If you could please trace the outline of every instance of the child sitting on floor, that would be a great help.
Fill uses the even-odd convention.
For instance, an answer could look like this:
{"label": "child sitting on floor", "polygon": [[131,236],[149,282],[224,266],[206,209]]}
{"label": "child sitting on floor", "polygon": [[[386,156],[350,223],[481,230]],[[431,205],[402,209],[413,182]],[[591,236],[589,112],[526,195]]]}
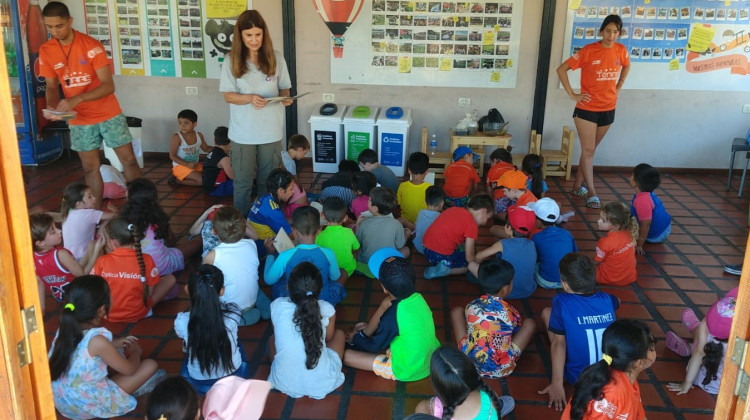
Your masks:
{"label": "child sitting on floor", "polygon": [[477,161],[478,157],[468,146],[459,146],[453,153],[453,162],[445,169],[444,174],[445,178],[443,188],[446,195],[446,207],[463,207],[469,200],[470,194],[478,190],[478,185],[481,181],[473,165]]}
{"label": "child sitting on floor", "polygon": [[202,166],[199,162],[199,156],[200,150],[206,153],[212,150],[205,141],[202,133],[195,131],[197,124],[197,113],[189,109],[184,109],[178,113],[178,132],[172,135],[170,142],[169,156],[173,163],[172,176],[169,183],[179,183],[184,185],[197,186],[203,185],[202,174],[201,176]]}
{"label": "child sitting on floor", "polygon": [[425,191],[425,200],[426,208],[419,211],[415,225],[415,234],[413,242],[415,248],[420,254],[424,254],[423,237],[426,231],[442,212],[445,205],[445,194],[441,187],[433,186],[429,186]]}
{"label": "child sitting on floor", "polygon": [[[493,197],[495,205],[495,214],[507,212],[507,208],[512,202],[510,199],[505,197],[504,190],[498,182],[504,173],[516,169],[512,162],[512,157],[509,151],[504,148],[498,148],[493,151],[490,156],[491,167],[487,173],[487,185],[488,191]],[[492,188],[494,184],[496,187]]]}
{"label": "child sitting on floor", "polygon": [[600,212],[600,217],[597,222],[599,230],[608,232],[606,236],[597,241],[596,252],[594,259],[597,265],[597,283],[609,285],[623,286],[636,282],[638,274],[636,268],[635,244],[638,237],[638,222],[631,216],[630,211],[626,205],[617,201],[605,203]]}
{"label": "child sitting on floor", "polygon": [[[605,292],[597,291],[594,261],[589,257],[580,253],[569,253],[560,260],[559,267],[563,291],[554,296],[551,307],[543,308],[542,318],[551,343],[552,378],[549,385],[538,393],[549,395],[549,406],[553,406],[557,411],[561,411],[566,402],[563,380],[571,384],[575,384],[583,370],[602,358],[602,349],[596,335],[591,332],[603,330],[615,320],[615,311],[619,306],[619,299]],[[581,320],[587,320],[582,325]]]}
{"label": "child sitting on floor", "polygon": [[513,266],[505,260],[491,259],[480,264],[478,270],[479,288],[482,295],[464,307],[456,307],[451,310],[451,323],[459,349],[473,361],[482,376],[492,378],[500,378],[510,375],[516,367],[517,360],[533,336],[535,328],[535,321],[528,317],[523,323],[519,312],[504,300],[513,288],[514,274]]}
{"label": "child sitting on floor", "polygon": [[489,259],[497,259],[509,262],[513,266],[515,274],[513,280],[513,286],[506,299],[522,299],[527,298],[533,294],[537,288],[537,283],[535,279],[535,273],[537,258],[536,246],[529,238],[530,232],[535,231],[536,216],[533,210],[525,206],[518,207],[514,206],[508,209],[507,222],[505,227],[507,238],[499,241],[487,248],[477,252],[475,257],[476,262],[470,263],[468,267],[469,272],[467,276],[470,281],[477,281],[479,265],[478,263]]}
{"label": "child sitting on floor", "polygon": [[686,375],[683,383],[669,383],[666,388],[677,393],[677,395],[685,394],[695,385],[711,394],[718,394],[724,360],[733,319],[735,313],[738,287],[735,287],[709,309],[704,319],[699,321],[692,309],[686,308],[682,315],[682,322],[691,333],[693,338],[692,346],[671,331],[666,333],[666,347],[681,356],[691,356],[686,369]]}
{"label": "child sitting on floor", "polygon": [[302,261],[291,271],[288,280],[289,296],[274,300],[271,306],[271,310],[274,333],[269,339],[269,353],[272,363],[268,380],[274,388],[294,398],[306,396],[316,399],[321,399],[344,383],[344,375],[342,371],[342,361],[345,345],[345,335],[343,331],[335,329],[336,312],[333,306],[328,302],[319,298],[324,282],[320,272],[312,263]]}
{"label": "child sitting on floor", "polygon": [[100,168],[99,166],[99,171],[102,177],[103,186],[102,195],[103,199],[116,199],[125,198],[127,193],[127,188],[126,181],[123,175],[119,170],[112,166],[110,161],[106,158],[102,158]]}
{"label": "child sitting on floor", "polygon": [[64,188],[61,208],[63,245],[82,266],[88,266],[91,261],[96,259],[99,255],[94,255],[95,234],[99,223],[116,217],[114,213],[101,211],[89,187],[81,182],[73,182]]}
{"label": "child sitting on floor", "polygon": [[494,213],[494,205],[491,197],[485,193],[472,197],[464,207],[452,207],[447,209],[440,214],[426,231],[423,238],[424,254],[432,266],[425,268],[424,277],[426,279],[466,273],[468,264],[475,260],[475,243],[478,237],[479,226],[484,226]]}
{"label": "child sitting on floor", "polygon": [[346,205],[339,197],[327,197],[323,203],[323,213],[327,225],[325,229],[317,235],[315,242],[318,246],[332,250],[334,254],[341,271],[341,275],[340,282],[343,284],[354,272],[357,264],[354,254],[360,247],[359,242],[351,229],[342,225],[348,220]]}
{"label": "child sitting on floor", "polygon": [[145,409],[146,413],[146,420],[200,420],[200,408],[198,398],[196,392],[187,380],[181,376],[172,376],[163,380],[157,385],[149,396]]}
{"label": "child sitting on floor", "polygon": [[400,207],[401,213],[399,220],[403,226],[415,230],[415,225],[418,215],[421,210],[426,209],[425,196],[426,189],[432,186],[424,181],[429,169],[429,158],[427,154],[420,152],[414,152],[409,157],[407,164],[408,172],[410,176],[410,180],[400,183],[397,193],[397,201]]}
{"label": "child sitting on floor", "polygon": [[406,243],[406,239],[412,234],[408,228],[404,228],[392,215],[397,205],[395,192],[389,188],[377,187],[370,192],[369,211],[373,213],[371,217],[360,216],[357,222],[356,236],[361,246],[357,256],[358,270],[366,275],[370,274],[366,267],[370,257],[377,250],[390,247],[397,248],[405,258],[410,255],[410,250]]}
{"label": "child sitting on floor", "polygon": [[[501,201],[504,208],[496,209],[495,217],[496,221],[502,223],[499,225],[495,225],[490,228],[490,233],[497,237],[501,238],[506,237],[505,232],[504,225],[507,219],[507,211],[509,207],[514,206],[518,207],[527,205],[538,200],[528,188],[528,178],[522,171],[516,170],[508,170],[498,180],[491,183],[492,186],[503,190],[505,199]],[[535,228],[529,235],[533,235],[539,230]]]}
{"label": "child sitting on floor", "polygon": [[377,186],[377,180],[375,176],[372,172],[364,171],[354,172],[352,176],[352,188],[356,196],[351,202],[349,206],[350,210],[354,215],[356,221],[363,212],[369,211],[369,205],[370,191]]}
{"label": "child sitting on floor", "polygon": [[357,195],[353,189],[352,180],[353,174],[360,171],[358,164],[354,161],[345,159],[340,162],[338,166],[339,171],[322,183],[322,188],[319,201],[324,201],[327,197],[334,196],[340,197],[345,202],[348,208]]}
{"label": "child sitting on floor", "polygon": [[552,198],[544,198],[536,202],[527,203],[527,206],[533,210],[537,218],[536,229],[542,229],[532,236],[537,252],[538,266],[536,272],[536,280],[539,285],[548,289],[556,289],[561,288],[559,265],[561,258],[567,254],[579,250],[571,233],[555,224],[560,217],[558,204]]}
{"label": "child sitting on floor", "polygon": [[304,135],[298,134],[293,134],[287,141],[287,150],[281,152],[282,164],[285,169],[294,176],[297,176],[297,171],[296,162],[305,158],[311,147],[309,140]]}
{"label": "child sitting on floor", "polygon": [[270,238],[265,243],[269,253],[265,263],[264,275],[265,283],[272,286],[272,300],[290,295],[287,284],[291,272],[299,263],[306,261],[314,264],[325,278],[320,294],[320,299],[324,300],[334,306],[346,297],[346,291],[343,286],[340,270],[332,250],[315,245],[316,237],[320,230],[320,214],[314,207],[309,206],[299,208],[293,213],[292,221],[294,236],[297,241],[297,246],[282,252],[275,257],[276,251]]}
{"label": "child sitting on floor", "polygon": [[246,228],[245,219],[236,208],[229,206],[217,208],[212,221],[213,229],[221,242],[203,258],[203,263],[214,265],[222,271],[225,291],[221,296],[221,302],[235,304],[239,310],[241,318],[240,322],[242,326],[255,324],[261,319],[270,319],[270,301],[259,288],[258,284],[259,278],[258,273],[259,261],[256,243],[250,239],[244,239]]}
{"label": "child sitting on floor", "polygon": [[671,234],[671,216],[667,212],[662,202],[653,191],[660,186],[661,178],[659,171],[650,165],[643,163],[636,166],[630,179],[630,184],[637,192],[632,199],[631,212],[639,223],[639,236],[637,240],[636,251],[639,255],[645,255],[644,243],[661,243]]}
{"label": "child sitting on floor", "polygon": [[378,155],[373,149],[365,149],[358,155],[358,162],[360,166],[364,171],[371,172],[376,176],[377,182],[380,186],[391,189],[394,193],[398,190],[399,184],[398,180],[392,170],[385,166],[380,165],[378,161]]}
{"label": "child sitting on floor", "polygon": [[228,137],[228,128],[224,126],[218,126],[214,132],[214,141],[215,145],[211,151],[207,154],[203,167],[202,174],[202,186],[213,196],[232,196],[234,191],[233,186],[234,173],[231,164],[231,159],[229,155],[231,148],[230,140]]}
{"label": "child sitting on floor", "polygon": [[265,253],[265,248],[263,248],[263,241],[270,238],[274,238],[282,228],[287,234],[291,234],[292,230],[280,207],[281,203],[287,203],[294,193],[295,183],[293,176],[286,169],[277,168],[271,171],[267,180],[267,188],[268,192],[263,196],[258,198],[253,205],[247,217],[250,225],[259,237],[257,242],[259,255],[261,258]]}
{"label": "child sitting on floor", "polygon": [[547,183],[543,178],[543,174],[541,169],[542,161],[541,156],[534,154],[527,154],[522,161],[522,172],[528,177],[527,184],[527,189],[532,192],[537,199],[543,198],[548,189]]}
{"label": "child sitting on floor", "polygon": [[415,275],[409,262],[394,248],[384,248],[373,254],[369,261],[369,269],[380,281],[385,297],[369,322],[358,323],[353,330],[346,335],[348,347],[344,354],[344,365],[363,370],[372,371],[378,376],[388,379],[403,381],[416,381],[429,376],[429,362],[431,354],[440,345],[436,337],[432,312],[421,294],[415,290]]}

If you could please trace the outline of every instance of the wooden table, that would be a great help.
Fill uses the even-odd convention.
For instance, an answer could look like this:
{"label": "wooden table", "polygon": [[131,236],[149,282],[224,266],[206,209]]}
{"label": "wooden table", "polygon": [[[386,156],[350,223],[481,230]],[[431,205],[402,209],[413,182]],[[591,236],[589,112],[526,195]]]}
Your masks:
{"label": "wooden table", "polygon": [[478,171],[480,177],[483,177],[484,165],[484,146],[493,146],[497,148],[506,148],[513,137],[509,134],[499,135],[493,136],[480,133],[476,135],[454,135],[453,130],[449,130],[451,141],[451,153],[457,148],[462,145],[470,147],[479,157],[478,162],[479,166]]}

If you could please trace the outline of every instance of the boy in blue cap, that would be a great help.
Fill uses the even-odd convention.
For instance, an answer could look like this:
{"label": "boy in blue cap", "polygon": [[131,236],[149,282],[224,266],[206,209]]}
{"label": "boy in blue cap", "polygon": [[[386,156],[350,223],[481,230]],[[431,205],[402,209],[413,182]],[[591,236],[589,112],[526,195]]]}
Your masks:
{"label": "boy in blue cap", "polygon": [[473,165],[476,161],[478,157],[468,146],[459,146],[453,153],[453,162],[445,170],[444,174],[445,180],[443,188],[446,195],[445,199],[446,207],[464,207],[468,201],[470,193],[478,191],[481,181]]}

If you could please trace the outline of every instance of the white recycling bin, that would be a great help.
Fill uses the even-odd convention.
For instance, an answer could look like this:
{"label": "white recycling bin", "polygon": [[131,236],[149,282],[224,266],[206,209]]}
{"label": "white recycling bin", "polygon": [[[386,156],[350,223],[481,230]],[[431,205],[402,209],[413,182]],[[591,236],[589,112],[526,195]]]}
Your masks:
{"label": "white recycling bin", "polygon": [[412,122],[410,109],[402,109],[398,107],[393,107],[381,112],[376,122],[378,137],[377,147],[380,166],[381,165],[389,167],[398,178],[404,176],[406,165],[408,158],[408,138],[410,127]]}
{"label": "white recycling bin", "polygon": [[352,106],[347,111],[343,121],[345,136],[345,158],[356,161],[362,150],[367,149],[371,149],[376,150],[376,122],[379,111],[379,107],[361,106]]}
{"label": "white recycling bin", "polygon": [[347,107],[345,105],[337,106],[335,110],[328,104],[320,104],[315,107],[314,112],[309,119],[311,131],[311,143],[313,159],[313,171],[323,173],[334,173],[338,172],[338,165],[343,158],[344,154],[344,141],[342,120]]}

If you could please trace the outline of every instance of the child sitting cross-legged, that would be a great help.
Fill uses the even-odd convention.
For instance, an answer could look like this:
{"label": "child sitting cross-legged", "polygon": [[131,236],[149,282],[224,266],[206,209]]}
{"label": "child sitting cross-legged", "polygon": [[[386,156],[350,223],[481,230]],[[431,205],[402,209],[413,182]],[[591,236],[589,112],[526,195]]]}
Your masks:
{"label": "child sitting cross-legged", "polygon": [[350,210],[354,215],[356,221],[363,212],[369,211],[369,197],[371,190],[377,186],[377,180],[375,176],[372,172],[364,171],[354,172],[352,176],[352,189],[356,196],[351,202],[349,206]]}
{"label": "child sitting cross-legged", "polygon": [[504,191],[502,187],[498,187],[497,182],[503,174],[516,168],[512,161],[512,157],[509,151],[504,148],[498,148],[493,151],[490,156],[491,167],[487,173],[487,185],[488,191],[493,197],[495,205],[495,213],[502,213],[506,212],[508,207],[513,202],[509,198],[505,197]]}
{"label": "child sitting cross-legged", "polygon": [[630,184],[637,192],[633,197],[631,207],[632,214],[639,221],[639,235],[636,246],[636,252],[640,255],[646,255],[643,247],[645,243],[661,243],[671,234],[671,216],[666,210],[662,202],[653,191],[660,186],[661,176],[658,170],[650,165],[643,163],[636,166],[630,179]]}
{"label": "child sitting cross-legged", "polygon": [[289,296],[274,300],[271,306],[274,335],[269,338],[269,355],[273,359],[268,380],[274,388],[294,398],[306,396],[316,399],[321,399],[344,383],[344,375],[342,371],[342,359],[345,347],[345,335],[343,331],[335,329],[336,314],[333,305],[319,298],[324,282],[318,269],[310,262],[302,262],[291,271],[288,281]]}
{"label": "child sitting cross-legged", "polygon": [[346,297],[346,290],[340,282],[341,274],[334,252],[329,249],[318,246],[315,242],[317,236],[320,231],[320,214],[314,207],[308,206],[296,209],[292,216],[292,222],[293,230],[297,243],[296,247],[284,251],[275,256],[276,252],[272,238],[267,239],[265,244],[269,254],[265,262],[264,277],[266,283],[272,286],[272,300],[282,297],[289,296],[288,279],[293,269],[304,260],[316,266],[324,277],[323,285],[319,297],[334,306]]}
{"label": "child sitting cross-legged", "polygon": [[625,286],[637,280],[635,243],[638,237],[638,222],[631,216],[629,208],[621,202],[613,201],[605,204],[600,211],[600,217],[597,222],[599,230],[608,232],[606,236],[597,241],[596,252],[594,259],[597,264],[597,283],[602,284],[620,286]]}
{"label": "child sitting cross-legged", "polygon": [[327,225],[325,229],[316,236],[315,243],[319,246],[332,250],[334,254],[342,275],[339,280],[342,284],[352,275],[356,268],[357,263],[353,253],[361,247],[352,229],[342,226],[348,219],[346,206],[343,200],[338,197],[328,197],[323,202],[323,213]]}
{"label": "child sitting cross-legged", "polygon": [[367,266],[370,256],[379,249],[391,247],[396,248],[407,258],[410,254],[410,250],[406,243],[406,239],[412,234],[408,228],[404,228],[392,215],[397,205],[396,195],[394,191],[384,187],[376,187],[370,192],[369,207],[372,216],[368,217],[360,216],[357,222],[356,236],[360,243],[361,248],[357,256],[358,270],[364,274],[371,277],[376,273],[370,273]]}
{"label": "child sitting cross-legged", "polygon": [[426,189],[432,186],[424,181],[429,169],[429,158],[427,154],[420,152],[415,152],[410,155],[407,164],[408,172],[410,176],[410,180],[400,183],[397,193],[397,200],[401,210],[401,216],[399,220],[404,226],[414,230],[418,214],[421,210],[426,209],[425,196]]}
{"label": "child sitting cross-legged", "polygon": [[170,145],[169,156],[173,164],[172,175],[169,180],[170,183],[179,183],[184,185],[197,186],[202,186],[203,182],[201,173],[203,165],[199,163],[199,154],[201,150],[207,154],[211,150],[205,141],[203,134],[195,130],[198,118],[196,111],[185,109],[178,113],[178,131],[170,138]]}
{"label": "child sitting cross-legged", "polygon": [[394,193],[398,190],[399,184],[398,180],[392,170],[386,166],[380,165],[378,161],[378,154],[372,149],[363,149],[358,156],[358,162],[360,166],[364,171],[371,172],[376,176],[377,182],[380,186],[391,189]]}
{"label": "child sitting cross-legged", "polygon": [[466,273],[468,264],[475,260],[475,242],[478,237],[478,227],[487,223],[494,213],[493,199],[488,194],[481,194],[473,197],[468,201],[466,208],[460,207],[452,207],[443,211],[429,227],[423,236],[424,253],[428,260],[433,266],[427,267],[424,272],[424,278],[426,279]]}
{"label": "child sitting cross-legged", "polygon": [[445,180],[443,188],[446,194],[446,207],[463,207],[469,200],[470,195],[478,190],[481,181],[473,165],[476,161],[478,157],[468,146],[459,146],[453,153],[453,162],[445,170],[444,174]]}
{"label": "child sitting cross-legged", "polygon": [[514,269],[513,287],[506,299],[520,299],[527,298],[533,294],[537,288],[535,273],[537,254],[535,244],[529,239],[529,235],[535,228],[536,216],[532,210],[525,206],[518,207],[514,206],[508,209],[507,223],[505,227],[508,238],[500,240],[491,246],[476,253],[476,261],[468,265],[469,272],[467,276],[470,281],[475,282],[478,276],[479,262],[485,261],[498,260],[506,261],[512,265]]}
{"label": "child sitting cross-legged", "polygon": [[[491,187],[502,189],[506,200],[503,199],[502,208],[498,209],[496,207],[495,219],[503,224],[490,227],[490,233],[498,237],[505,237],[504,223],[506,220],[506,216],[507,209],[513,206],[527,206],[529,203],[537,201],[536,196],[527,187],[528,178],[521,170],[508,170],[498,179],[491,182]],[[529,235],[535,234],[538,229],[535,228]]]}
{"label": "child sitting cross-legged", "polygon": [[536,227],[543,229],[532,236],[537,251],[538,267],[536,273],[536,280],[539,285],[548,289],[556,289],[561,288],[559,264],[562,257],[571,252],[576,252],[578,249],[574,239],[570,232],[560,227],[556,223],[560,216],[559,206],[552,198],[544,198],[538,201],[529,203],[526,205],[533,210],[537,218]]}
{"label": "child sitting cross-legged", "polygon": [[353,331],[346,334],[348,347],[344,354],[344,365],[363,370],[373,371],[377,375],[387,379],[403,381],[415,381],[428,377],[430,367],[429,363],[432,352],[440,346],[435,334],[435,328],[432,312],[421,294],[415,290],[415,275],[409,262],[395,248],[383,248],[372,255],[369,261],[370,270],[379,280],[383,291],[386,295],[369,322],[358,323]]}
{"label": "child sitting cross-legged", "polygon": [[280,206],[288,201],[293,196],[296,185],[294,178],[286,169],[276,168],[271,171],[267,180],[267,193],[256,200],[247,216],[248,222],[259,238],[255,241],[258,248],[259,257],[264,257],[266,250],[263,246],[265,240],[274,238],[282,228],[288,234],[292,234],[292,229],[287,220]]}
{"label": "child sitting cross-legged", "polygon": [[222,303],[235,304],[241,313],[241,325],[253,325],[261,319],[270,319],[270,302],[258,285],[259,278],[258,273],[259,261],[256,244],[253,240],[244,238],[246,230],[246,220],[237,208],[229,206],[217,208],[212,219],[212,226],[220,242],[213,250],[209,251],[203,259],[203,264],[210,264],[222,270],[225,291],[221,296]]}
{"label": "child sitting cross-legged", "polygon": [[482,295],[468,304],[466,308],[456,307],[451,310],[451,323],[459,349],[472,359],[482,376],[492,378],[500,378],[510,375],[515,368],[518,359],[533,336],[535,328],[534,320],[529,318],[522,322],[521,317],[517,310],[504,300],[513,288],[514,274],[513,266],[505,260],[493,259],[480,263],[478,272],[479,288]]}
{"label": "child sitting cross-legged", "polygon": [[593,259],[581,253],[569,253],[562,258],[559,264],[559,269],[562,282],[563,293],[555,295],[552,301],[552,307],[543,309],[542,316],[551,344],[552,377],[549,385],[538,393],[549,395],[549,406],[561,412],[566,402],[563,380],[574,385],[584,369],[602,359],[601,336],[595,332],[602,331],[615,321],[615,311],[619,306],[619,298],[596,289],[596,275]]}
{"label": "child sitting cross-legged", "polygon": [[443,210],[445,205],[445,194],[441,187],[434,186],[429,186],[425,191],[425,203],[427,207],[419,211],[415,225],[415,234],[413,242],[415,248],[420,254],[424,254],[423,237],[426,231],[437,218]]}

